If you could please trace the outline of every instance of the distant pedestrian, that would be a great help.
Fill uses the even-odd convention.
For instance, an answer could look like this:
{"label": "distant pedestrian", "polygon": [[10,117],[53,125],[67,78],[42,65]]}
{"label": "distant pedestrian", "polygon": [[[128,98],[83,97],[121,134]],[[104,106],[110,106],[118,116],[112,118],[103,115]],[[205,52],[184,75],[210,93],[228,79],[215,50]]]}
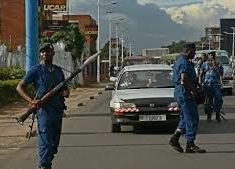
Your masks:
{"label": "distant pedestrian", "polygon": [[[39,169],[51,169],[53,159],[58,150],[57,150],[59,145],[61,132],[62,122],[62,118],[65,107],[64,101],[65,101],[64,97],[69,97],[69,91],[66,87],[62,89],[59,93],[51,97],[48,102],[42,105],[40,98],[43,96],[54,87],[64,80],[64,75],[60,67],[52,64],[54,53],[55,55],[54,49],[52,44],[48,43],[44,43],[39,49],[41,58],[44,60],[44,63],[35,66],[30,69],[20,82],[17,87],[18,92],[25,100],[29,102],[32,107],[38,108],[37,112],[38,128],[38,136],[39,158]],[[29,84],[33,84],[36,91],[36,99],[32,99],[25,91],[25,87]]]}
{"label": "distant pedestrian", "polygon": [[196,73],[193,65],[190,60],[194,58],[196,49],[195,44],[191,43],[187,43],[183,48],[182,52],[174,65],[173,72],[173,80],[175,87],[174,96],[181,110],[180,115],[180,120],[177,128],[174,133],[171,137],[169,142],[172,147],[176,150],[182,153],[184,151],[179,142],[180,136],[184,134],[186,138],[187,142],[185,153],[205,153],[205,150],[195,145],[194,140],[195,142],[199,121],[199,116],[197,108],[197,104],[195,98],[196,94],[197,82]]}
{"label": "distant pedestrian", "polygon": [[206,53],[202,53],[200,59],[197,64],[197,70],[196,74],[197,72],[197,77],[199,77],[201,68],[202,68],[203,63],[205,63],[208,59],[208,55]]}
{"label": "distant pedestrian", "polygon": [[114,77],[115,75],[114,71],[115,73],[114,66],[115,65],[111,65],[110,68],[109,73],[110,71],[110,77]]}

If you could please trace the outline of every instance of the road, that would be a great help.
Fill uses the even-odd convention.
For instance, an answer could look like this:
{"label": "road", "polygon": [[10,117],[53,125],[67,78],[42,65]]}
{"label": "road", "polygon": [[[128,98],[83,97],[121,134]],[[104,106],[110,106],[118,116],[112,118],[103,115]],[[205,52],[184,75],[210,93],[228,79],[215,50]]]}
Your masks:
{"label": "road", "polygon": [[[110,133],[110,128],[111,122],[108,113],[109,111],[108,104],[110,97],[110,92],[105,92],[92,100],[90,100],[86,106],[80,107],[74,112],[70,112],[68,117],[64,119],[62,137],[59,152],[54,161],[53,166],[54,169],[157,169],[234,169],[235,145],[235,96],[225,97],[224,111],[226,115],[227,120],[220,123],[215,122],[207,123],[205,115],[201,115],[199,134],[197,138],[197,143],[209,152],[205,154],[181,154],[174,151],[168,144],[170,134],[166,132],[153,131],[145,133],[147,128],[139,133],[133,133],[130,128],[124,128],[125,132],[116,134]],[[14,153],[11,153],[6,156],[0,157],[0,169],[37,169],[37,139],[33,138],[29,143],[22,148],[10,147]],[[185,141],[182,137],[183,146],[185,146]]]}

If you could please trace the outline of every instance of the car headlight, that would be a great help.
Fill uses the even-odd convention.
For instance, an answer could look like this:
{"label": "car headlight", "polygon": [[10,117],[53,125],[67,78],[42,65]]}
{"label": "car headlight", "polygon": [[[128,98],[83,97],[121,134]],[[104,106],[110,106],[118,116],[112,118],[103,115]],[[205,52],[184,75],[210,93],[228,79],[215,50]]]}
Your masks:
{"label": "car headlight", "polygon": [[180,110],[178,105],[177,102],[173,102],[169,104],[168,107],[168,111],[179,111]]}
{"label": "car headlight", "polygon": [[119,102],[115,102],[113,106],[114,109],[125,108],[136,108],[136,105],[133,103]]}

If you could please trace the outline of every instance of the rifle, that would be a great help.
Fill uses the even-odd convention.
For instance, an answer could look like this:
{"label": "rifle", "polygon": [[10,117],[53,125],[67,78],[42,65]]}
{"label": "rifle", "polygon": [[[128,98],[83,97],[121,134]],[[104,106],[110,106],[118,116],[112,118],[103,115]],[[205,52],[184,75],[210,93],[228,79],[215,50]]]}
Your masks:
{"label": "rifle", "polygon": [[[41,103],[42,105],[46,103],[48,100],[49,99],[54,95],[71,80],[81,72],[85,67],[99,55],[100,55],[100,52],[97,52],[97,53],[91,56],[76,70],[67,78],[62,82],[61,82],[47,93],[41,98]],[[18,117],[16,117],[17,122],[22,125],[23,125],[24,121],[32,114],[36,114],[36,112],[37,108],[31,107],[25,113]]]}

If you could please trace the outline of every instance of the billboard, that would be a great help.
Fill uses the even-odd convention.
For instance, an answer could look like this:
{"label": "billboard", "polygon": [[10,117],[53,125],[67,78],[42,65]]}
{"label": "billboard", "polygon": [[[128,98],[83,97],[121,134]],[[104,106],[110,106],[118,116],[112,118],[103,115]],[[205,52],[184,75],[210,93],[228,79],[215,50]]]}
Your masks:
{"label": "billboard", "polygon": [[[234,31],[230,28],[233,27],[235,27],[235,19],[231,19],[233,18],[229,19],[222,19],[220,20],[221,32],[222,36],[221,43],[221,48],[222,50],[226,50],[229,54],[230,57],[232,54],[232,49],[233,39],[233,35],[231,33]],[[228,34],[224,33],[226,32],[230,34]]]}
{"label": "billboard", "polygon": [[68,0],[43,0],[43,7],[44,11],[66,11],[66,1]]}
{"label": "billboard", "polygon": [[43,31],[60,31],[65,30],[67,25],[68,25],[68,21],[64,20],[44,20],[43,23]]}

